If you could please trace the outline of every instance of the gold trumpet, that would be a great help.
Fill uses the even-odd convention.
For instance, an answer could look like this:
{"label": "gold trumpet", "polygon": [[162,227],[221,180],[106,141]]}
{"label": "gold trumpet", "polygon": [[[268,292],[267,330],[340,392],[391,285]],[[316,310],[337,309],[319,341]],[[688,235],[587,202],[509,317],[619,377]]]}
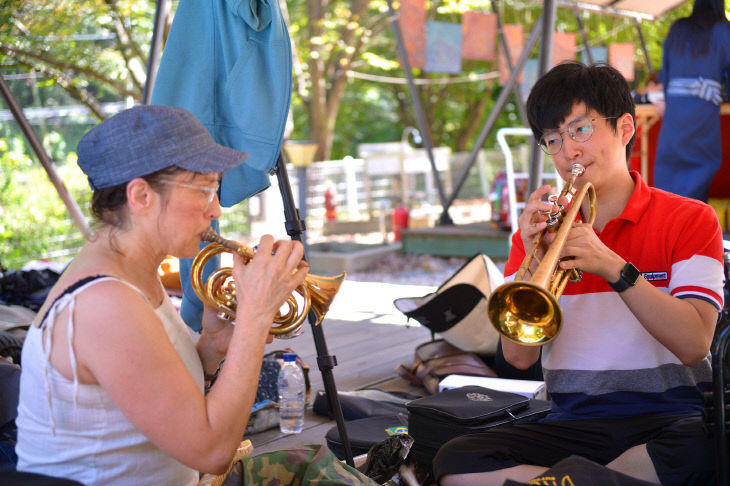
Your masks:
{"label": "gold trumpet", "polygon": [[[550,196],[549,201],[553,203],[553,209],[546,213],[548,226],[536,236],[513,281],[505,283],[493,291],[488,300],[488,315],[491,322],[501,335],[518,344],[540,346],[545,344],[557,336],[563,324],[562,312],[558,300],[569,280],[575,282],[581,280],[582,272],[577,269],[564,270],[559,267],[560,256],[572,224],[576,220],[586,195],[589,199],[590,212],[586,222],[592,225],[596,215],[596,196],[594,187],[590,182],[586,182],[573,198],[570,208],[566,213],[564,207],[556,205],[559,198],[575,192],[574,186],[577,178],[584,173],[585,169],[580,163],[571,166],[571,177],[567,182],[559,196]],[[536,255],[546,232],[557,232],[541,261]],[[533,272],[531,268],[534,259],[539,264]],[[524,278],[527,272],[531,278]]]}
{"label": "gold trumpet", "polygon": [[[219,311],[219,317],[231,320],[235,319],[236,311],[236,291],[231,267],[223,267],[215,270],[204,283],[202,276],[204,266],[211,257],[224,252],[238,253],[243,258],[246,264],[254,257],[254,250],[238,242],[221,237],[210,227],[201,237],[202,241],[212,242],[198,253],[192,264],[191,271],[192,288],[201,300]],[[280,310],[276,315],[270,332],[274,337],[284,339],[298,336],[302,332],[301,327],[311,309],[315,312],[317,325],[322,321],[341,285],[346,275],[344,274],[332,277],[326,277],[308,274],[303,283],[285,300],[286,311]],[[296,294],[300,296],[301,305],[297,300]]]}

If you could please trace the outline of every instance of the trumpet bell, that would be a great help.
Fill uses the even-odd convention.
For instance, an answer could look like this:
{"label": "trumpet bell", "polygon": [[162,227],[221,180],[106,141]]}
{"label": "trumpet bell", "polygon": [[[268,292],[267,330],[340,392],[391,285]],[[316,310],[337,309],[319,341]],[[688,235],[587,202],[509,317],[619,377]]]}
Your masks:
{"label": "trumpet bell", "polygon": [[550,292],[539,286],[526,281],[514,281],[503,284],[492,292],[488,301],[488,315],[491,322],[500,334],[511,341],[518,344],[540,346],[555,338],[561,329],[562,323],[562,311],[555,297]]}

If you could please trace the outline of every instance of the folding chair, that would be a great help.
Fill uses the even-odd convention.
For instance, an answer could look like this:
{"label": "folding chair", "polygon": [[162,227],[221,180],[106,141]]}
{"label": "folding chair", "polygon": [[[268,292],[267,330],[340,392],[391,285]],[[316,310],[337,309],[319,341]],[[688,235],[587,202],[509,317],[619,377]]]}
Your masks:
{"label": "folding chair", "polygon": [[727,420],[726,408],[730,402],[730,376],[726,376],[726,371],[725,367],[727,363],[728,351],[730,344],[730,311],[726,310],[718,323],[719,331],[716,335],[711,348],[713,375],[712,413],[705,416],[706,422],[709,418],[709,425],[715,441],[717,486],[725,486],[730,484],[728,449],[729,431]]}
{"label": "folding chair", "polygon": [[730,241],[724,240],[724,269],[725,278],[724,289],[724,297],[725,303],[716,327],[716,332],[710,349],[711,353],[713,380],[713,392],[705,394],[705,405],[703,413],[705,423],[715,442],[715,457],[717,480],[717,486],[727,486],[730,482],[730,470],[728,454],[729,449],[728,444],[730,437],[730,428],[727,423],[728,417],[726,412],[730,402],[730,363],[728,359],[728,351],[730,347]]}

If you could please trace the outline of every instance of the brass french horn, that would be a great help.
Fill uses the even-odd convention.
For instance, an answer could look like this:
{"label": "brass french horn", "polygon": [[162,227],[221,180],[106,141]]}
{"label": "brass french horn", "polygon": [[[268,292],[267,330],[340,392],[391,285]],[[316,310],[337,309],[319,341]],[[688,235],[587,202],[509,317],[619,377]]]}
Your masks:
{"label": "brass french horn", "polygon": [[[562,310],[557,302],[569,280],[577,283],[581,278],[582,272],[577,269],[564,270],[559,267],[560,256],[572,224],[576,219],[586,197],[589,197],[589,213],[586,223],[593,224],[596,213],[596,196],[594,186],[587,181],[574,196],[569,211],[557,205],[557,200],[574,191],[575,180],[586,171],[579,163],[571,166],[571,176],[559,196],[550,196],[549,201],[553,203],[553,209],[546,214],[548,226],[536,236],[513,281],[505,283],[494,290],[488,299],[488,315],[492,324],[502,336],[517,344],[540,346],[545,344],[557,336],[563,324]],[[541,261],[537,258],[537,253],[546,232],[557,232]],[[532,270],[533,259],[537,262],[537,269]],[[530,274],[529,278],[525,278],[526,273]]]}
{"label": "brass french horn", "polygon": [[[236,311],[236,291],[231,267],[223,267],[216,270],[203,282],[203,269],[208,260],[215,255],[225,252],[238,253],[247,264],[254,256],[254,250],[236,241],[225,239],[210,228],[201,236],[202,241],[212,242],[200,251],[193,261],[191,269],[191,280],[194,291],[201,300],[219,311],[219,317],[231,320],[235,319]],[[316,326],[322,321],[347,274],[343,274],[332,277],[326,277],[308,274],[303,282],[287,299],[284,306],[287,310],[277,312],[270,333],[273,337],[284,339],[299,336],[304,321],[311,310],[316,314]],[[296,294],[300,295],[298,300]]]}

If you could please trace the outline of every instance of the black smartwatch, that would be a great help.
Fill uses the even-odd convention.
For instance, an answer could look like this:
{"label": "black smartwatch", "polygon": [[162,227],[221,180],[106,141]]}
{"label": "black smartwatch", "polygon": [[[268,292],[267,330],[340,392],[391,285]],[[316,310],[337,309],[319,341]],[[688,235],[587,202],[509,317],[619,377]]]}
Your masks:
{"label": "black smartwatch", "polygon": [[626,263],[626,264],[621,271],[619,280],[612,283],[608,282],[609,285],[615,292],[620,293],[635,285],[640,275],[641,275],[638,269],[631,263]]}

